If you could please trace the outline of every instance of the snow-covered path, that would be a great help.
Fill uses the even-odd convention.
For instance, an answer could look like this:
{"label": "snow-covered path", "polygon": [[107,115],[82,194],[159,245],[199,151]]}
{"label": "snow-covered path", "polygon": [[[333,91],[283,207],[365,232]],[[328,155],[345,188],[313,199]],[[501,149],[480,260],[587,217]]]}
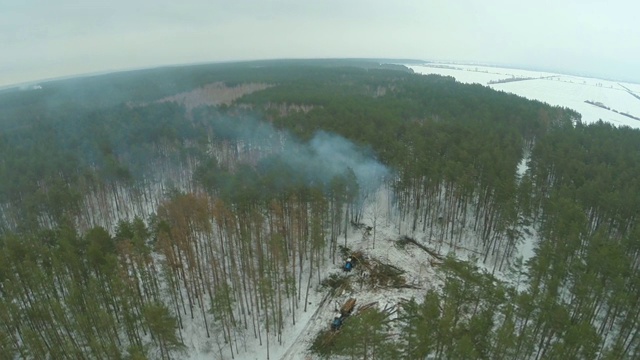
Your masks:
{"label": "snow-covered path", "polygon": [[327,308],[330,303],[330,291],[325,296],[321,301],[312,316],[308,320],[305,326],[281,358],[281,360],[299,360],[301,355],[305,353],[310,344],[308,344],[308,340],[312,338],[321,329],[321,325],[325,325],[325,321],[318,321],[321,314],[328,312]]}

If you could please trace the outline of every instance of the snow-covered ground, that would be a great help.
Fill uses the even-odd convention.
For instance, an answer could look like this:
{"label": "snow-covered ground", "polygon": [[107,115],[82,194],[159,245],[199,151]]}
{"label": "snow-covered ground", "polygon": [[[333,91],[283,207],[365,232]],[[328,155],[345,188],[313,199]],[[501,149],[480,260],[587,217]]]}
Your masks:
{"label": "snow-covered ground", "polygon": [[[406,271],[404,275],[409,285],[413,285],[417,289],[372,289],[365,284],[361,289],[358,285],[354,285],[354,290],[329,297],[324,302],[316,300],[314,304],[317,310],[307,318],[302,331],[293,331],[297,336],[290,337],[291,345],[284,345],[283,357],[272,357],[272,359],[293,360],[314,360],[319,359],[307,351],[319,331],[329,328],[336,309],[350,297],[356,298],[357,302],[356,307],[375,302],[379,309],[395,306],[403,299],[410,299],[414,297],[421,302],[428,289],[442,283],[436,276],[435,270],[430,261],[434,258],[415,246],[409,244],[403,249],[396,248],[395,241],[399,237],[397,227],[382,216],[378,215],[376,230],[376,241],[374,249],[372,234],[366,236],[363,231],[355,228],[351,228],[347,237],[347,246],[354,251],[361,251],[370,259],[375,259],[387,264],[396,266]],[[328,262],[326,275],[343,273],[339,264],[333,265]],[[262,356],[241,357],[240,359],[262,359],[266,357]],[[344,237],[340,237],[338,242],[344,246]],[[365,219],[365,225],[372,226],[372,222]],[[357,271],[353,271],[350,276],[358,277]],[[358,284],[356,280],[351,282]]]}
{"label": "snow-covered ground", "polygon": [[[411,228],[409,220],[400,224],[397,216],[388,216],[387,195],[384,191],[379,191],[375,201],[371,201],[365,206],[362,221],[366,226],[376,227],[369,232],[350,226],[347,234],[346,245],[353,251],[361,251],[368,258],[398,267],[405,271],[406,283],[414,288],[372,288],[366,285],[360,287],[357,279],[359,272],[355,270],[348,275],[355,277],[352,281],[353,290],[329,297],[329,290],[314,287],[317,291],[311,290],[307,311],[298,308],[296,325],[287,327],[282,337],[282,345],[273,339],[269,346],[269,359],[294,360],[318,360],[319,358],[307,351],[320,330],[329,328],[336,309],[350,297],[358,299],[356,307],[375,302],[379,309],[394,307],[404,299],[414,298],[419,301],[423,300],[428,289],[437,288],[443,285],[443,281],[436,272],[439,261],[431,255],[411,243],[399,248],[395,243],[402,235],[408,235],[430,249],[445,255],[454,250],[458,259],[477,261],[478,266],[488,272],[493,272],[493,266],[481,264],[476,253],[471,249],[433,241],[429,239],[427,234],[419,231],[407,233],[402,230]],[[190,360],[218,358],[216,339],[206,339],[200,328],[205,325],[191,324],[191,328],[185,329],[185,338]],[[241,360],[267,359],[267,348],[263,338],[263,346],[252,335],[248,334],[239,346],[242,351],[234,359]],[[533,233],[526,236],[520,250],[524,259],[531,256],[537,234]],[[332,274],[342,274],[341,263],[333,264],[328,259],[321,275],[323,279]],[[495,271],[495,275],[516,285],[515,275],[507,272]],[[345,238],[342,234],[337,241],[341,245],[345,245]],[[222,359],[230,359],[228,350]]]}
{"label": "snow-covered ground", "polygon": [[[531,99],[545,102],[551,105],[571,108],[582,114],[582,122],[591,123],[601,119],[619,126],[629,126],[635,128],[640,128],[640,121],[625,116],[619,113],[625,113],[640,118],[640,99],[633,96],[629,91],[640,97],[640,84],[619,82],[607,80],[544,72],[494,67],[451,64],[428,64],[422,65],[406,65],[415,72],[421,74],[436,74],[455,77],[457,81],[464,83],[476,83]],[[585,101],[600,103],[613,110],[607,110],[597,106],[586,103]],[[513,81],[498,83],[490,83],[508,79]]]}
{"label": "snow-covered ground", "polygon": [[[417,289],[372,289],[365,285],[359,289],[357,284],[354,291],[341,293],[335,296],[329,296],[329,289],[321,289],[316,285],[310,292],[307,312],[300,308],[296,314],[296,325],[287,327],[282,335],[282,344],[278,344],[274,337],[269,343],[268,359],[295,360],[315,360],[319,359],[307,351],[319,331],[329,328],[336,309],[350,297],[358,299],[356,307],[375,302],[380,309],[397,305],[403,299],[410,299],[414,297],[418,300],[422,300],[427,290],[442,283],[435,275],[435,270],[431,262],[434,258],[415,246],[409,244],[403,249],[396,248],[395,243],[399,236],[398,229],[383,213],[385,209],[376,205],[376,241],[374,249],[372,234],[365,236],[364,231],[350,226],[346,242],[347,246],[354,251],[361,251],[370,259],[374,259],[401,268],[408,272],[404,275],[408,283]],[[221,356],[218,352],[218,346],[222,346],[223,339],[207,338],[202,330],[205,325],[197,320],[185,319],[184,340],[187,350],[187,360],[220,359],[231,359],[228,351],[224,351]],[[240,353],[234,356],[236,360],[267,360],[267,347],[264,335],[262,346],[252,333],[238,340]],[[322,273],[322,279],[334,274],[342,274],[341,262],[334,265],[328,260]],[[365,225],[373,226],[371,219],[364,218]],[[344,245],[346,240],[341,236],[338,240],[339,244]],[[358,276],[356,270],[349,275]],[[366,212],[373,215],[371,207]],[[409,228],[406,224],[402,228]]]}
{"label": "snow-covered ground", "polygon": [[[305,359],[304,355],[309,345],[308,340],[313,338],[320,329],[320,324],[324,325],[324,313],[333,314],[333,305],[329,306],[325,292],[310,291],[307,312],[300,308],[296,315],[296,326],[289,325],[282,334],[282,344],[278,344],[276,336],[270,334],[269,348],[267,352],[267,343],[265,334],[263,334],[263,342],[261,346],[258,339],[254,338],[253,333],[247,333],[245,337],[237,339],[237,344],[240,353],[234,356],[236,360],[293,359]],[[212,338],[207,338],[203,330],[205,326],[200,316],[195,319],[183,319],[185,326],[183,333],[184,344],[186,345],[186,358],[190,360],[232,359],[227,347],[220,353],[219,349],[226,346],[221,334],[212,331]]]}

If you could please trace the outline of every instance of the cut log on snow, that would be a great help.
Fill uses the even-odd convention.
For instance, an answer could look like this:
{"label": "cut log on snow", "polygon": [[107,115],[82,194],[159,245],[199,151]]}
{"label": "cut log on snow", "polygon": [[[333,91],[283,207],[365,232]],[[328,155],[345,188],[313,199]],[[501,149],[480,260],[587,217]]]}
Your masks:
{"label": "cut log on snow", "polygon": [[445,258],[441,255],[423,245],[419,243],[414,239],[410,237],[406,236],[404,236],[398,241],[402,241],[406,243],[411,243],[415,245],[429,254],[435,258],[441,261]]}
{"label": "cut log on snow", "polygon": [[344,317],[349,316],[353,310],[355,306],[356,302],[356,298],[349,298],[340,309],[340,314]]}
{"label": "cut log on snow", "polygon": [[357,311],[357,314],[361,314],[360,313],[377,305],[378,303],[378,301],[374,301],[376,302],[373,302],[363,305],[360,306]]}

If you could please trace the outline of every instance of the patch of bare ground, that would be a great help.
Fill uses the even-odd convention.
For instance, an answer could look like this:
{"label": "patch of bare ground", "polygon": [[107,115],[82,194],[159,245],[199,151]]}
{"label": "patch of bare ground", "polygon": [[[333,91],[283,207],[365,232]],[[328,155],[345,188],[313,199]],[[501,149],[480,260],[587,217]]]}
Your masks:
{"label": "patch of bare ground", "polygon": [[261,83],[252,83],[242,84],[235,86],[228,86],[222,82],[214,82],[187,92],[180,93],[160,99],[156,102],[176,102],[182,104],[186,107],[187,112],[191,112],[195,108],[201,106],[208,106],[229,105],[243,96],[272,87],[272,85]]}
{"label": "patch of bare ground", "polygon": [[385,86],[380,86],[380,85],[376,87],[368,86],[367,89],[369,95],[375,98],[384,96],[388,93],[395,93],[396,91],[396,86],[392,84],[393,85]]}
{"label": "patch of bare ground", "polygon": [[378,86],[375,91],[373,95],[375,97],[380,97],[386,95],[387,91],[387,88],[382,86]]}

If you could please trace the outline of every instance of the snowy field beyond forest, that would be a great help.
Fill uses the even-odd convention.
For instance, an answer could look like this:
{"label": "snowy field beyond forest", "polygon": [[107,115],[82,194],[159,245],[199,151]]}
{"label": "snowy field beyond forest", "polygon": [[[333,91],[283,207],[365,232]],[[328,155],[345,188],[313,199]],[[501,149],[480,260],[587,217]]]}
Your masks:
{"label": "snowy field beyond forest", "polygon": [[[584,123],[590,123],[602,120],[618,126],[627,126],[640,129],[640,121],[621,114],[625,113],[640,119],[640,84],[629,83],[554,73],[506,68],[482,66],[439,63],[429,63],[422,65],[406,65],[418,74],[435,74],[454,77],[460,83],[475,83],[488,86],[494,89],[511,93],[533,100],[545,102],[551,105],[570,108],[579,112]],[[585,102],[587,101],[606,107],[610,110]]]}

